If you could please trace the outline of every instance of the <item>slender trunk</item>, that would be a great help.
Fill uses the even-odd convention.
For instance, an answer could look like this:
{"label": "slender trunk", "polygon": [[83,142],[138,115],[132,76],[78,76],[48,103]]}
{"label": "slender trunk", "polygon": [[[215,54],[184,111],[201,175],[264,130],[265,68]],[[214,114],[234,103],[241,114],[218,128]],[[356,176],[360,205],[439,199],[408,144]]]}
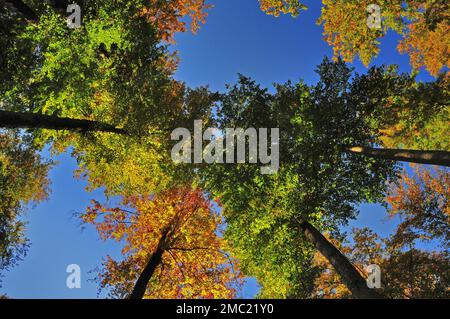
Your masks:
{"label": "slender trunk", "polygon": [[361,275],[348,259],[332,244],[315,228],[309,222],[302,222],[300,228],[308,240],[313,243],[316,248],[331,264],[340,276],[343,282],[351,292],[354,297],[358,299],[378,299],[382,298],[377,292],[372,289],[368,288],[366,280]]}
{"label": "slender trunk", "polygon": [[64,118],[34,113],[27,113],[13,112],[0,110],[0,127],[7,128],[20,128],[39,129],[64,130],[85,132],[89,131],[106,132],[128,135],[128,133],[123,129],[117,128],[111,125],[95,121],[66,118]]}
{"label": "slender trunk", "polygon": [[367,147],[351,147],[347,148],[348,152],[354,153],[373,158],[416,163],[425,164],[437,165],[450,167],[450,152],[444,151],[427,151],[400,149],[379,149]]}
{"label": "slender trunk", "polygon": [[132,292],[128,298],[131,299],[141,299],[144,297],[147,286],[153,275],[157,267],[161,264],[162,260],[162,256],[165,250],[165,246],[167,237],[170,227],[168,227],[163,233],[160,239],[156,250],[151,256],[144,269],[136,282]]}

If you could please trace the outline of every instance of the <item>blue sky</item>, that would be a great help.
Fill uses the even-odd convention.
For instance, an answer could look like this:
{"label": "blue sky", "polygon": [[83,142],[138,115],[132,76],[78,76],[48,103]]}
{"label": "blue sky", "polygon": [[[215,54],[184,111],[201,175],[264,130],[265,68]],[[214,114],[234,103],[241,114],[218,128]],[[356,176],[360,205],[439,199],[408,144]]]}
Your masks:
{"label": "blue sky", "polygon": [[[309,83],[314,83],[317,79],[314,69],[322,60],[325,55],[331,57],[332,51],[322,38],[322,28],[316,25],[316,21],[320,14],[320,0],[304,1],[310,8],[295,19],[287,16],[276,18],[266,15],[259,10],[258,0],[209,0],[215,7],[211,9],[207,22],[196,35],[188,33],[178,35],[174,48],[180,52],[181,63],[175,77],[191,86],[209,85],[212,90],[223,90],[226,83],[234,83],[237,79],[237,73],[241,73],[254,79],[265,87],[269,87],[275,82],[295,81],[302,79]],[[77,219],[73,217],[73,212],[82,212],[92,198],[103,200],[101,191],[90,193],[84,192],[85,182],[73,179],[73,172],[76,168],[76,162],[65,153],[57,158],[58,164],[50,173],[52,184],[52,193],[49,200],[29,210],[25,218],[29,221],[27,235],[32,244],[25,260],[5,275],[0,293],[6,293],[13,298],[97,298],[97,284],[87,281],[95,275],[92,271],[101,264],[102,258],[106,255],[119,256],[119,248],[116,244],[99,241],[95,231],[89,227],[82,232]],[[381,207],[374,205],[362,205],[360,217],[350,225],[360,227],[369,226],[383,235],[387,235],[395,225],[385,220],[385,212]],[[400,70],[409,72],[408,56],[399,55],[396,50],[398,38],[392,33],[382,40],[380,55],[372,64],[399,64]],[[74,263],[80,265],[82,272],[82,289],[70,289],[66,288],[66,266]],[[244,288],[243,296],[252,297],[258,289],[253,281]],[[362,72],[366,70],[358,60],[354,64],[357,71]],[[425,81],[431,79],[424,71],[418,78]]]}

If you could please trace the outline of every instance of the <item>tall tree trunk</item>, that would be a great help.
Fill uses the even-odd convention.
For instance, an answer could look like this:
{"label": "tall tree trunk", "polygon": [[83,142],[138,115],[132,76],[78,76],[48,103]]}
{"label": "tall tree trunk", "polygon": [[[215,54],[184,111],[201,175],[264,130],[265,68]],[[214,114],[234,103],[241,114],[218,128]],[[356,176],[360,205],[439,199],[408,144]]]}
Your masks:
{"label": "tall tree trunk", "polygon": [[450,152],[444,151],[427,151],[399,149],[379,149],[367,147],[351,147],[347,148],[348,152],[354,153],[373,158],[416,163],[425,164],[437,165],[450,167]]}
{"label": "tall tree trunk", "polygon": [[85,132],[89,131],[106,132],[128,135],[128,133],[123,129],[117,128],[111,125],[95,121],[85,120],[66,118],[62,118],[34,113],[29,113],[13,112],[0,110],[0,127],[7,128],[22,128],[39,129],[64,130]]}
{"label": "tall tree trunk", "polygon": [[165,250],[166,241],[170,228],[169,226],[163,233],[160,239],[156,250],[151,256],[149,260],[141,274],[136,282],[132,292],[128,298],[131,299],[141,299],[144,297],[147,286],[155,271],[157,267],[161,264],[162,260],[162,256]]}
{"label": "tall tree trunk", "polygon": [[383,298],[377,292],[372,289],[368,288],[366,280],[361,275],[348,259],[332,244],[315,228],[309,223],[305,221],[300,224],[300,228],[308,240],[313,243],[317,250],[330,262],[354,297],[358,299],[378,299]]}

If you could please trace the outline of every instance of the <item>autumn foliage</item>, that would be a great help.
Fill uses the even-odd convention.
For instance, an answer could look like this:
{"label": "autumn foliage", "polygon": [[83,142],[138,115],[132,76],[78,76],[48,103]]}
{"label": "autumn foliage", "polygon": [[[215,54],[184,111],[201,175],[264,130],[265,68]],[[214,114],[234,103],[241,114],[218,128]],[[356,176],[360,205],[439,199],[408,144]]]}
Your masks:
{"label": "autumn foliage", "polygon": [[[450,43],[448,39],[449,23],[449,9],[445,1],[383,1],[379,4],[381,9],[382,29],[369,28],[367,22],[369,15],[367,8],[373,1],[341,1],[323,0],[322,16],[317,23],[323,24],[325,39],[333,48],[335,56],[341,55],[345,61],[351,62],[357,55],[366,66],[378,55],[379,51],[380,38],[386,35],[389,30],[399,33],[402,37],[398,47],[399,52],[409,54],[412,67],[417,70],[424,66],[432,75],[437,76],[441,70],[450,65]],[[440,7],[436,8],[437,2]]]}
{"label": "autumn foliage", "polygon": [[146,18],[151,24],[155,25],[159,33],[159,35],[165,42],[173,42],[175,33],[187,31],[188,27],[185,18],[191,18],[190,30],[195,33],[205,21],[207,15],[206,10],[213,6],[205,4],[205,0],[175,0],[169,1],[151,0],[149,5],[144,6],[139,14]]}
{"label": "autumn foliage", "polygon": [[[382,238],[371,230],[367,228],[359,229],[353,229],[352,240],[329,238],[333,243],[348,257],[363,276],[367,276],[366,267],[371,264],[376,264],[380,266],[382,271],[382,287],[379,292],[389,298],[450,298],[450,291],[448,285],[450,281],[450,273],[448,265],[450,261],[449,247],[450,221],[449,201],[450,197],[450,175],[448,170],[437,168],[431,169],[416,165],[412,167],[412,174],[405,170],[398,181],[391,184],[387,198],[389,216],[400,220],[393,234],[386,238]],[[315,281],[314,298],[352,298],[351,293],[342,283],[339,277],[324,257],[317,253],[314,258],[314,266],[320,270],[319,274]],[[417,243],[425,244],[433,241],[441,245],[435,245],[435,250],[419,249]]]}
{"label": "autumn foliage", "polygon": [[[385,0],[376,2],[369,0],[322,0],[323,7],[321,15],[317,23],[323,26],[324,38],[333,49],[335,58],[340,56],[347,62],[351,62],[357,57],[367,66],[380,52],[380,39],[390,31],[394,31],[402,37],[398,46],[398,51],[409,55],[411,64],[415,70],[425,67],[433,76],[437,76],[439,72],[450,66],[449,17],[450,13],[448,1],[444,0],[431,0],[419,1],[415,0],[389,1]],[[307,8],[298,0],[260,0],[262,10],[277,17],[281,12],[297,16],[299,11]],[[369,5],[375,4],[380,5],[382,28],[370,28],[367,24],[370,14],[368,10]]]}
{"label": "autumn foliage", "polygon": [[401,222],[394,237],[395,241],[399,243],[403,242],[406,236],[410,242],[417,239],[424,240],[442,240],[444,247],[450,247],[450,172],[448,169],[440,168],[429,169],[418,166],[413,166],[413,174],[409,175],[405,171],[398,183],[391,183],[390,195],[386,198],[389,205],[389,213],[392,218],[396,216],[401,218]]}
{"label": "autumn foliage", "polygon": [[[450,281],[450,273],[448,265],[450,261],[450,254],[446,251],[430,251],[418,249],[405,238],[400,247],[392,237],[383,238],[368,228],[353,229],[351,240],[342,240],[330,239],[344,253],[363,276],[367,277],[367,266],[374,264],[379,265],[381,269],[381,288],[376,290],[385,298],[403,299],[422,298],[450,298],[450,291],[447,285]],[[342,282],[340,278],[328,261],[320,254],[316,253],[313,264],[319,271],[311,297],[329,299],[353,298],[352,294]]]}
{"label": "autumn foliage", "polygon": [[289,14],[293,16],[297,16],[301,10],[303,10],[307,8],[297,0],[259,0],[261,10],[273,16],[277,17],[281,14]]}
{"label": "autumn foliage", "polygon": [[161,263],[147,287],[146,298],[231,298],[235,296],[241,284],[241,277],[236,262],[229,254],[225,253],[226,243],[220,235],[222,220],[200,190],[194,190],[187,188],[177,188],[156,195],[127,197],[122,200],[120,207],[111,208],[94,201],[92,205],[82,217],[85,222],[95,225],[100,236],[104,240],[110,239],[124,243],[123,252],[124,259],[119,261],[107,256],[99,279],[101,287],[110,287],[112,296],[124,297],[129,294],[152,253],[156,250],[163,232],[169,230]]}
{"label": "autumn foliage", "polygon": [[411,24],[407,25],[404,38],[399,44],[398,49],[400,53],[407,53],[410,57],[411,63],[414,69],[418,70],[424,66],[432,75],[437,76],[439,72],[445,68],[450,66],[450,40],[449,36],[450,28],[450,8],[448,2],[440,0],[441,1],[411,1],[418,10]]}

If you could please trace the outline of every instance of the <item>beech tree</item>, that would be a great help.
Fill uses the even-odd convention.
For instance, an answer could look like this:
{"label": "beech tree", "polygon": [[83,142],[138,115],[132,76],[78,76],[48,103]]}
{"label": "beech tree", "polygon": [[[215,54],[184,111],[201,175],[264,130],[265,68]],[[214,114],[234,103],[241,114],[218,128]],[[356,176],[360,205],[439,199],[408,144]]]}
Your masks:
{"label": "beech tree", "polygon": [[[394,31],[402,37],[398,46],[398,51],[402,54],[408,54],[412,67],[417,70],[424,66],[433,76],[438,76],[440,71],[443,71],[450,66],[448,33],[450,29],[449,20],[450,11],[448,2],[444,0],[427,0],[419,1],[413,0],[391,1],[382,0],[377,2],[353,0],[322,0],[322,6],[321,15],[317,23],[323,26],[325,40],[333,49],[335,58],[341,57],[349,63],[357,57],[367,66],[380,52],[379,44],[381,39],[390,31]],[[269,14],[277,16],[282,13],[290,14],[294,17],[307,8],[300,0],[260,0],[261,9]],[[369,26],[368,21],[379,18],[380,26]],[[379,10],[369,6],[376,4]]]}
{"label": "beech tree", "polygon": [[104,264],[104,268],[99,275],[100,287],[111,287],[111,295],[115,297],[136,299],[147,298],[230,298],[234,297],[243,281],[236,260],[226,252],[226,241],[220,236],[223,226],[222,217],[216,212],[211,204],[199,189],[177,188],[150,196],[123,197],[120,207],[111,208],[94,201],[82,218],[86,222],[96,226],[102,240],[110,239],[125,243],[122,251],[124,260],[115,260],[108,256]]}
{"label": "beech tree", "polygon": [[38,203],[44,200],[48,197],[50,183],[47,174],[52,162],[44,161],[34,148],[30,144],[26,137],[11,131],[1,131],[0,134],[0,272],[8,270],[12,267],[25,256],[28,245],[28,241],[25,236],[25,223],[22,215],[28,204],[33,203]]}
{"label": "beech tree", "polygon": [[393,243],[401,243],[405,241],[405,236],[409,241],[420,240],[436,240],[441,242],[443,247],[449,247],[450,243],[450,173],[448,169],[437,168],[433,169],[417,166],[413,167],[413,174],[408,175],[405,169],[398,182],[397,180],[390,184],[389,196],[387,197],[388,211],[391,217],[399,216],[401,220],[396,233],[393,237]]}
{"label": "beech tree", "polygon": [[[307,228],[314,232],[336,229],[338,225],[356,216],[355,204],[366,201],[382,201],[387,177],[396,175],[392,161],[377,160],[344,151],[347,145],[370,145],[376,141],[369,125],[358,118],[360,102],[367,93],[364,87],[350,82],[351,71],[343,62],[335,63],[326,60],[317,68],[321,81],[311,88],[302,83],[277,85],[275,94],[270,94],[248,78],[242,77],[237,85],[228,87],[228,92],[221,97],[221,107],[218,113],[220,126],[245,128],[252,127],[280,127],[280,171],[273,175],[261,175],[257,164],[223,164],[206,167],[203,172],[203,186],[222,202],[228,226],[226,236],[230,241],[246,275],[255,276],[262,286],[261,297],[294,297],[309,296],[311,286],[303,287],[300,278],[312,278],[314,270],[310,267],[314,248],[324,249],[320,252],[330,255],[325,249],[331,246],[318,244],[324,239],[319,236],[307,236],[300,225],[312,225]],[[344,258],[335,259],[341,262],[341,269],[353,274],[355,283],[363,281]],[[356,289],[352,292],[362,298],[367,296]]]}
{"label": "beech tree", "polygon": [[[15,1],[0,1],[0,123],[1,127],[30,129],[30,148],[37,151],[50,143],[52,153],[71,149],[79,164],[76,176],[88,178],[87,191],[102,186],[107,195],[147,194],[167,188],[172,181],[173,166],[166,149],[170,146],[168,136],[173,127],[184,126],[193,118],[206,117],[213,99],[206,87],[192,90],[171,78],[177,64],[176,54],[169,53],[168,46],[176,32],[185,32],[190,26],[193,32],[204,22],[207,7],[203,0],[143,1],[78,1],[82,12],[82,22],[79,28],[69,29],[66,22],[67,1]],[[13,252],[15,241],[24,244],[22,224],[13,222],[16,215],[2,215],[5,235],[2,251],[6,265]],[[13,172],[18,176],[28,176],[29,183],[34,183],[34,173],[45,185],[44,168],[37,167],[33,174],[27,167],[23,172]],[[41,198],[42,191],[17,182],[17,186],[36,193],[36,198]],[[31,199],[33,195],[27,194],[24,203]],[[189,26],[186,17],[192,18]],[[176,177],[182,180],[181,173]]]}
{"label": "beech tree", "polygon": [[[450,260],[450,256],[446,250],[440,251],[429,251],[416,248],[407,236],[403,237],[401,244],[397,239],[389,238],[382,238],[368,228],[353,230],[352,242],[345,241],[342,245],[340,240],[330,240],[345,253],[363,276],[367,276],[366,270],[368,265],[375,264],[381,267],[382,287],[376,291],[386,298],[402,299],[425,298],[449,298],[448,283],[450,279],[448,264]],[[326,259],[317,253],[314,260],[314,265],[320,269],[320,274],[315,280],[315,287],[312,294],[312,298],[351,298],[352,294],[343,283],[340,277]],[[399,227],[397,234],[401,233]]]}
{"label": "beech tree", "polygon": [[[170,78],[175,66],[175,60],[167,51],[167,47],[161,44],[163,38],[173,36],[174,32],[182,30],[185,23],[177,21],[191,12],[186,9],[173,21],[164,25],[166,29],[157,29],[146,9],[144,2],[114,1],[101,2],[91,1],[82,4],[83,22],[80,28],[69,29],[66,24],[65,17],[51,5],[34,1],[28,7],[39,19],[22,21],[23,14],[20,10],[11,10],[5,18],[6,22],[4,57],[5,78],[0,93],[3,110],[38,113],[76,119],[97,121],[126,129],[131,132],[141,135],[162,122],[164,112],[158,112],[160,93],[169,91],[174,83]],[[182,10],[174,4],[182,5],[185,1],[170,1],[169,4],[160,2],[160,10]],[[8,3],[17,9],[16,4],[22,2],[13,1]]]}
{"label": "beech tree", "polygon": [[[400,217],[400,221],[395,230],[388,238],[382,238],[368,228],[353,230],[353,238],[351,243],[344,239],[329,239],[341,252],[347,256],[362,276],[367,277],[366,269],[367,265],[376,264],[380,266],[382,278],[382,287],[377,292],[387,298],[449,298],[448,285],[450,278],[448,267],[450,255],[448,254],[450,222],[449,217],[449,175],[448,170],[440,168],[430,169],[415,164],[412,175],[405,169],[399,181],[395,180],[391,183],[387,198],[388,212],[391,218]],[[321,255],[315,254],[313,265],[321,270],[315,281],[315,286],[312,297],[317,298],[351,298],[351,293],[330,262]],[[418,244],[423,244],[429,242],[437,243],[432,251],[418,248]]]}
{"label": "beech tree", "polygon": [[[241,77],[237,85],[228,87],[228,92],[222,96],[218,119],[221,127],[280,127],[280,171],[273,176],[261,176],[256,164],[221,164],[205,168],[203,178],[204,188],[209,190],[222,201],[229,228],[226,233],[242,264],[243,271],[248,275],[255,276],[263,286],[262,297],[308,296],[310,286],[291,282],[295,279],[313,277],[314,270],[311,266],[313,247],[332,260],[335,255],[334,265],[356,298],[379,297],[374,291],[364,291],[367,287],[362,276],[358,275],[350,261],[321,236],[320,232],[337,229],[358,214],[355,205],[362,202],[383,202],[387,181],[397,177],[396,160],[448,164],[448,151],[395,150],[381,149],[377,146],[382,144],[377,126],[379,105],[393,97],[392,92],[383,88],[400,77],[391,76],[381,68],[374,68],[365,75],[353,75],[351,70],[343,61],[332,62],[327,59],[317,68],[321,80],[310,88],[301,82],[297,84],[288,83],[275,86],[276,92],[271,94],[248,78]],[[403,87],[399,81],[396,93],[400,94]],[[247,236],[242,236],[243,230],[253,229]],[[310,230],[310,234],[304,233],[305,226]]]}
{"label": "beech tree", "polygon": [[88,178],[90,189],[104,186],[109,195],[149,193],[166,188],[172,168],[168,150],[171,146],[169,132],[176,127],[187,127],[191,119],[206,118],[213,102],[210,92],[206,88],[188,89],[184,84],[171,79],[177,64],[176,54],[169,53],[168,46],[177,32],[184,32],[189,28],[195,32],[205,20],[207,5],[203,0],[139,1],[79,1],[83,20],[79,28],[69,29],[66,23],[65,8],[67,1],[44,1],[7,1],[0,3],[1,9],[2,72],[0,90],[0,107],[3,119],[8,115],[7,127],[26,127],[32,129],[35,146],[42,147],[49,142],[54,152],[62,152],[70,147],[80,166],[77,176],[84,176]]}

